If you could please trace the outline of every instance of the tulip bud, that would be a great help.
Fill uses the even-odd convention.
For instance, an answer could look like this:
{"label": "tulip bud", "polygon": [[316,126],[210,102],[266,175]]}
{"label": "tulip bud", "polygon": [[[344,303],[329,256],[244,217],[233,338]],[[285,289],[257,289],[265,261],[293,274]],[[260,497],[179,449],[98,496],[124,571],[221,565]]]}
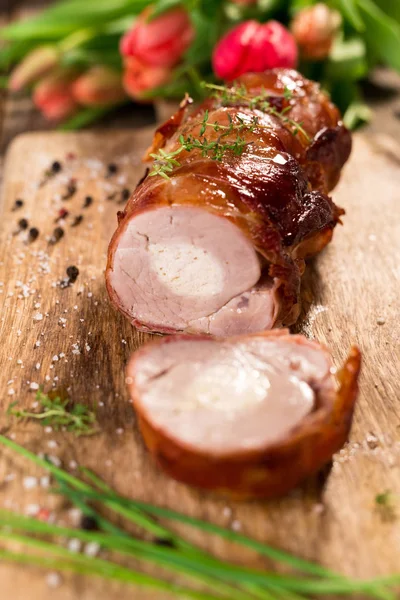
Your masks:
{"label": "tulip bud", "polygon": [[220,40],[214,50],[212,60],[214,72],[220,78],[230,81],[247,72],[261,72],[268,69],[279,67],[294,68],[297,62],[297,46],[291,33],[277,21],[270,21],[264,24],[251,20],[242,23],[231,30]]}
{"label": "tulip bud", "polygon": [[67,118],[74,113],[79,106],[73,95],[72,86],[77,76],[77,72],[73,69],[62,69],[60,68],[55,71],[40,81],[34,89],[33,98],[35,104],[47,119],[57,121]]}
{"label": "tulip bud", "polygon": [[122,83],[122,77],[118,72],[105,66],[95,66],[79,77],[72,85],[72,91],[75,98],[80,104],[87,106],[98,106],[118,103],[123,100],[126,96]]}
{"label": "tulip bud", "polygon": [[337,31],[341,24],[341,15],[336,11],[331,9],[323,3],[319,3],[315,5],[304,9],[297,14],[292,24],[291,28],[303,56],[310,59],[320,60],[326,58],[329,54]]}
{"label": "tulip bud", "polygon": [[143,63],[135,57],[131,57],[125,60],[125,70],[123,80],[124,87],[128,95],[137,100],[143,100],[144,93],[158,87],[166,84],[170,79],[172,74],[171,70],[167,68],[150,66],[147,64]]}
{"label": "tulip bud", "polygon": [[156,67],[174,67],[181,59],[183,54],[192,42],[194,35],[194,31],[187,12],[182,8],[171,9],[150,21],[148,21],[152,11],[152,7],[146,8],[135,22],[133,28],[125,34],[121,41],[121,54],[126,57],[135,57],[144,63]]}
{"label": "tulip bud", "polygon": [[56,67],[59,61],[59,52],[55,46],[41,46],[30,52],[14,70],[11,74],[8,86],[10,90],[17,91],[34,82],[51,71],[52,69]]}

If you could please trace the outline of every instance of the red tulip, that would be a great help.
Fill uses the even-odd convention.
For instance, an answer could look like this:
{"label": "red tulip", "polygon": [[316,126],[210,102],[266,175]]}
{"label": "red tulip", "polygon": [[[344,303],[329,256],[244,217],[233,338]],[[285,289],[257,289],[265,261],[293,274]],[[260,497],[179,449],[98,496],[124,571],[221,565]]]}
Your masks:
{"label": "red tulip", "polygon": [[130,57],[125,60],[125,71],[123,79],[124,87],[129,96],[137,100],[143,99],[144,92],[146,92],[158,87],[164,85],[170,80],[172,73],[171,69],[160,67],[150,66],[142,62],[138,59],[134,57]]}
{"label": "red tulip", "polygon": [[73,96],[72,85],[76,78],[77,74],[75,70],[67,69],[58,69],[40,81],[34,90],[33,99],[35,104],[47,119],[58,121],[66,118],[72,115],[78,107],[78,104]]}
{"label": "red tulip", "polygon": [[41,46],[27,54],[21,63],[17,65],[13,72],[11,74],[8,86],[12,91],[17,91],[34,82],[51,71],[51,70],[57,66],[59,59],[59,51],[53,46]]}
{"label": "red tulip", "polygon": [[147,7],[136,21],[132,29],[125,34],[121,42],[121,54],[126,57],[135,57],[144,63],[156,67],[174,67],[181,59],[183,54],[190,44],[194,36],[194,30],[190,22],[187,12],[181,8],[172,9],[149,21],[148,21],[153,8]]}
{"label": "red tulip", "polygon": [[299,11],[294,20],[291,28],[295,38],[300,48],[302,55],[306,58],[318,60],[324,59],[328,56],[334,40],[337,31],[341,23],[341,15],[336,11],[331,9],[323,3],[319,3],[315,5]]}
{"label": "red tulip", "polygon": [[244,6],[249,6],[257,3],[257,0],[230,0],[232,3]]}
{"label": "red tulip", "polygon": [[276,21],[270,21],[264,24],[251,20],[242,23],[231,30],[219,41],[214,51],[212,59],[214,72],[219,78],[227,80],[234,80],[242,74],[248,72],[258,72],[277,67],[285,67],[292,68],[296,66],[298,54],[296,44],[293,36],[285,27]]}
{"label": "red tulip", "polygon": [[105,66],[95,66],[79,77],[72,85],[72,91],[75,98],[80,104],[87,106],[98,106],[117,103],[123,100],[126,96],[122,82],[122,77],[117,71]]}

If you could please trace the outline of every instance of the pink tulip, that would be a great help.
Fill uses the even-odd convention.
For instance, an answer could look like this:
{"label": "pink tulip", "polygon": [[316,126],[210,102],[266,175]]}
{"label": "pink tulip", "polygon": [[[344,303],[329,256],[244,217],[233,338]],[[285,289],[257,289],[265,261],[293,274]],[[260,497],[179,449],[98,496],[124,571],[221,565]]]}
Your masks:
{"label": "pink tulip", "polygon": [[48,120],[57,121],[62,120],[72,115],[78,109],[78,104],[73,96],[72,87],[77,75],[75,70],[60,68],[49,75],[40,81],[34,90],[33,99],[35,104]]}
{"label": "pink tulip", "polygon": [[220,78],[230,81],[247,72],[258,72],[277,67],[285,67],[292,68],[296,66],[298,54],[295,40],[291,33],[277,21],[270,21],[264,24],[251,20],[242,23],[231,30],[220,40],[214,50],[212,60],[214,72]]}
{"label": "pink tulip", "polygon": [[341,24],[341,15],[336,11],[331,9],[323,3],[319,3],[315,5],[299,11],[294,20],[291,28],[294,36],[300,48],[302,55],[306,58],[317,60],[321,60],[327,57],[330,51],[337,31]]}
{"label": "pink tulip", "polygon": [[123,79],[124,87],[128,95],[137,100],[143,99],[145,92],[153,90],[153,89],[166,84],[170,80],[172,73],[170,69],[161,67],[149,66],[133,56],[125,60],[125,71]]}
{"label": "pink tulip", "polygon": [[152,20],[148,21],[152,11],[151,7],[145,9],[136,21],[132,29],[125,34],[121,41],[121,54],[126,57],[134,57],[145,63],[154,67],[173,67],[179,62],[192,41],[194,36],[194,30],[190,22],[187,12],[181,8],[174,8],[164,13]]}
{"label": "pink tulip", "polygon": [[34,82],[48,73],[57,66],[59,59],[59,52],[54,46],[41,46],[26,55],[22,62],[17,66],[11,74],[8,86],[10,90],[17,91]]}
{"label": "pink tulip", "polygon": [[122,77],[117,71],[105,66],[95,66],[79,77],[72,85],[72,93],[78,103],[87,106],[98,106],[118,103],[126,97],[122,82]]}

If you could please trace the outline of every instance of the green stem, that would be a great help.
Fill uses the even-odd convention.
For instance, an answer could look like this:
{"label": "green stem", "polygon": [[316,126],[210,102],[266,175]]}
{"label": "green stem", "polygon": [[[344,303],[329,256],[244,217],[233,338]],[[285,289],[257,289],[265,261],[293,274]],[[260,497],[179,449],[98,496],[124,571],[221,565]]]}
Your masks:
{"label": "green stem", "polygon": [[100,32],[94,28],[85,28],[75,31],[62,40],[58,43],[58,47],[61,53],[64,54],[69,51],[73,49],[94,38]]}

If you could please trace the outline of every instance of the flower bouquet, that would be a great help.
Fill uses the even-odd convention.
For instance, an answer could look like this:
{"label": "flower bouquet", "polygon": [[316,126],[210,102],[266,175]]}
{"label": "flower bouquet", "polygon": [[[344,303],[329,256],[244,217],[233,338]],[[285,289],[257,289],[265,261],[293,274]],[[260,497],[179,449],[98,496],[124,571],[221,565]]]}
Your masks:
{"label": "flower bouquet", "polygon": [[279,67],[297,68],[306,76],[319,81],[343,111],[345,123],[352,128],[370,119],[371,111],[363,101],[360,83],[377,64],[384,64],[400,71],[400,2],[392,0],[328,0],[321,2],[310,0],[154,0],[61,0],[37,16],[2,28],[0,58],[3,85],[13,92],[29,89],[36,107],[50,120],[60,123],[63,128],[72,129],[82,127],[100,118],[115,107],[133,100],[146,103],[161,100],[179,100],[187,92],[198,101],[206,94],[202,82],[214,83],[232,81],[243,73]]}

